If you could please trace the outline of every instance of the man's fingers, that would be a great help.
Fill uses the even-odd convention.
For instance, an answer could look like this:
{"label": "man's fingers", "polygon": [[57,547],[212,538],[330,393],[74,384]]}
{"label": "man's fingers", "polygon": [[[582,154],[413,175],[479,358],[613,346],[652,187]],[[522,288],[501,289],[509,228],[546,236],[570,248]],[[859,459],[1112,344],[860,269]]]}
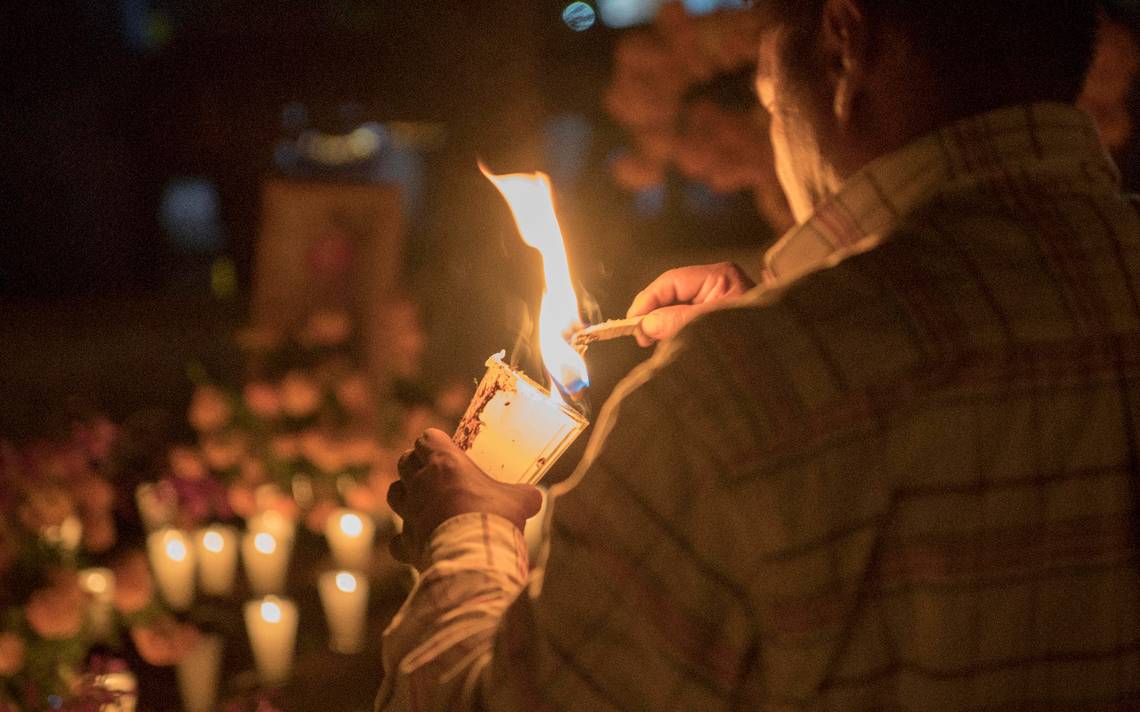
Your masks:
{"label": "man's fingers", "polygon": [[406,479],[410,477],[420,470],[425,464],[415,449],[411,449],[404,452],[399,459],[397,465],[397,470],[398,476],[402,479]]}
{"label": "man's fingers", "polygon": [[658,309],[646,316],[640,324],[635,334],[639,344],[644,347],[672,337],[691,320],[708,309],[690,305],[676,305]]}
{"label": "man's fingers", "polygon": [[412,558],[408,550],[407,540],[406,536],[402,534],[398,534],[390,539],[389,544],[389,551],[393,558],[405,564],[412,564]]}
{"label": "man's fingers", "polygon": [[390,483],[387,493],[386,500],[389,506],[398,514],[402,517],[405,515],[403,508],[406,497],[406,489],[405,484],[401,479]]}

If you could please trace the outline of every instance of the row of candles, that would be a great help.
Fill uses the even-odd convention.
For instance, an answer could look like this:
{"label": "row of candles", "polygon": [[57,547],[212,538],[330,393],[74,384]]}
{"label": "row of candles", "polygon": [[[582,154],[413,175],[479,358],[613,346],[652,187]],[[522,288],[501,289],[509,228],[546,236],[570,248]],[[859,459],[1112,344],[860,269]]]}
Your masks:
{"label": "row of candles", "polygon": [[[191,533],[167,527],[149,533],[147,541],[148,558],[160,593],[171,609],[186,610],[193,602],[197,589],[208,596],[229,596],[233,591],[239,553],[254,599],[244,603],[243,616],[259,677],[264,685],[278,685],[288,680],[292,669],[298,621],[297,604],[283,595],[295,532],[294,522],[270,509],[250,518],[244,535],[231,526],[215,524]],[[318,579],[318,591],[330,632],[329,647],[336,652],[353,655],[363,649],[369,585],[366,574],[373,551],[375,524],[368,514],[343,508],[330,515],[325,535],[338,569],[322,573]],[[184,708],[190,712],[204,712],[214,707],[222,648],[222,638],[208,635],[179,665],[178,674]],[[112,572],[102,567],[81,571],[80,583],[90,596],[89,623],[96,636],[110,631],[115,582]]]}

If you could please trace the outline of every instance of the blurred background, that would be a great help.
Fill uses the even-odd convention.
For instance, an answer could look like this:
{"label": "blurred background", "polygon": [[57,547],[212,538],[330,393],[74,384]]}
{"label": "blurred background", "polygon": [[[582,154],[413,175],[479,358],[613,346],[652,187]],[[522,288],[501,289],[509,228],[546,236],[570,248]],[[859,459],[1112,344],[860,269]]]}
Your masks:
{"label": "blurred background", "polygon": [[[268,1],[260,0],[62,0],[14,4],[5,11],[3,130],[0,134],[4,207],[0,214],[0,400],[0,432],[29,427],[53,403],[80,396],[122,415],[141,405],[176,405],[188,396],[184,364],[226,341],[226,330],[246,320],[254,277],[264,182],[275,177],[324,182],[394,184],[401,198],[399,287],[419,306],[431,338],[428,372],[477,374],[487,353],[508,346],[519,323],[516,302],[534,290],[533,259],[517,239],[501,201],[475,169],[479,157],[495,171],[546,169],[553,177],[577,279],[600,301],[607,317],[622,316],[629,297],[674,250],[760,247],[772,234],[737,179],[724,187],[663,172],[660,159],[647,178],[631,158],[631,136],[605,107],[618,40],[629,27],[646,27],[661,3],[650,0],[589,3],[442,0],[430,3],[383,0]],[[708,90],[715,100],[747,115],[750,86],[746,71]],[[740,5],[732,0],[691,0],[683,6],[693,18]],[[612,168],[625,159],[634,189],[622,186]],[[704,68],[685,93],[713,76]],[[318,145],[339,137],[349,148]]]}

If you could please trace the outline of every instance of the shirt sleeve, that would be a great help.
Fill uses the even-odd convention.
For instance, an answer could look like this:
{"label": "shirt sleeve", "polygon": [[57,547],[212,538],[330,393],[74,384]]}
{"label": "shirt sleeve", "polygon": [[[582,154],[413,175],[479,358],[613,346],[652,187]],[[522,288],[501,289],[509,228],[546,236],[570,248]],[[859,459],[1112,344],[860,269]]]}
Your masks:
{"label": "shirt sleeve", "polygon": [[431,562],[384,633],[383,646],[384,680],[376,702],[376,710],[473,710],[473,694],[476,682],[491,658],[491,643],[504,611],[526,583],[528,563],[525,541],[517,528],[503,517],[482,513],[469,513],[446,520],[433,533],[429,543]]}
{"label": "shirt sleeve", "polygon": [[384,677],[377,710],[660,709],[715,709],[728,707],[755,650],[743,594],[722,570],[721,563],[733,556],[728,523],[716,514],[729,506],[732,496],[710,485],[727,453],[708,443],[717,426],[676,403],[676,389],[691,383],[675,364],[676,346],[670,346],[628,376],[603,408],[582,462],[570,480],[552,489],[547,548],[528,580],[523,536],[502,518],[478,514],[462,515],[440,525],[431,539],[431,563],[384,635]]}

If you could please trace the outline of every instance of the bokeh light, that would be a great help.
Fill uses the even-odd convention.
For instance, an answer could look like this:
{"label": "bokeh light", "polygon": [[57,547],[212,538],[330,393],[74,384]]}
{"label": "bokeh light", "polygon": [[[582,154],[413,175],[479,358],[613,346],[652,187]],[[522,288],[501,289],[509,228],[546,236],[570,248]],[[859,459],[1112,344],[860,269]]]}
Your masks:
{"label": "bokeh light", "polygon": [[577,32],[582,32],[592,28],[596,21],[596,14],[593,8],[588,4],[580,1],[571,3],[565,7],[562,13],[562,20],[569,28]]}

